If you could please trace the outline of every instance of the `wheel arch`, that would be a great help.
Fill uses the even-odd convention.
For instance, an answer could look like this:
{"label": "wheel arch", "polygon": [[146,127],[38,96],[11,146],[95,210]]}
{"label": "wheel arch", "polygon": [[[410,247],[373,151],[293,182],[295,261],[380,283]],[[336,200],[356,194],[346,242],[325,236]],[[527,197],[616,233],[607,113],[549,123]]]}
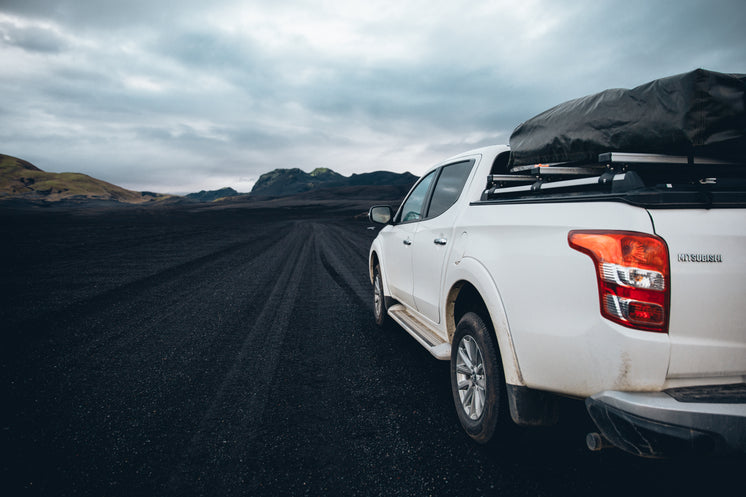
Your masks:
{"label": "wheel arch", "polygon": [[383,256],[383,248],[381,243],[380,236],[377,236],[371,244],[369,251],[368,263],[369,279],[371,284],[373,284],[374,274],[374,269],[376,265],[380,266],[385,291],[388,295],[386,280],[386,270],[384,267]]}
{"label": "wheel arch", "polygon": [[500,294],[494,282],[483,266],[472,259],[464,259],[460,260],[458,269],[453,274],[453,281],[448,287],[444,313],[448,340],[452,343],[458,321],[466,312],[475,312],[491,324],[497,344],[507,384],[525,386],[520,370],[508,321]]}
{"label": "wheel arch", "polygon": [[487,321],[491,321],[489,310],[479,292],[472,284],[465,280],[460,280],[454,284],[449,293],[447,303],[450,307],[447,316],[447,326],[449,341],[452,341],[455,330],[458,323],[465,314],[469,312],[474,312]]}
{"label": "wheel arch", "polygon": [[371,284],[373,284],[374,274],[374,269],[376,265],[380,265],[380,262],[377,251],[373,248],[370,253],[368,266],[369,272],[369,279]]}

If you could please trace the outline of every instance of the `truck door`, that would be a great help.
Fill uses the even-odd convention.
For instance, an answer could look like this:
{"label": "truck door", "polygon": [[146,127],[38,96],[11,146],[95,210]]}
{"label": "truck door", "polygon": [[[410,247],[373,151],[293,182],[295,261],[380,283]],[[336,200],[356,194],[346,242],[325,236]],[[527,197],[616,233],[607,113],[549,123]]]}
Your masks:
{"label": "truck door", "polygon": [[417,310],[427,318],[436,323],[440,322],[439,304],[441,295],[442,279],[445,264],[453,242],[452,237],[457,210],[452,208],[461,194],[474,164],[474,159],[447,165],[440,169],[432,194],[427,205],[425,219],[418,223],[412,246],[413,264],[413,290],[414,300]]}
{"label": "truck door", "polygon": [[385,272],[384,277],[393,298],[410,307],[415,307],[412,294],[413,287],[412,270],[412,248],[415,235],[419,224],[424,217],[424,210],[432,182],[437,170],[422,178],[409,195],[402,205],[394,220],[394,224],[390,229],[381,231],[385,261],[382,266]]}

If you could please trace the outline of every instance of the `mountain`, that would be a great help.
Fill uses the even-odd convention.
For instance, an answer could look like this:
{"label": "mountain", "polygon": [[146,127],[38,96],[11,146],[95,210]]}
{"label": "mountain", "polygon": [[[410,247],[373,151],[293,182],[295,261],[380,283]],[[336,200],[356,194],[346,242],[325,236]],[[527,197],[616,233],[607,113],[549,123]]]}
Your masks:
{"label": "mountain", "polygon": [[0,199],[16,198],[52,202],[63,200],[102,200],[133,204],[139,204],[175,198],[173,196],[147,192],[137,192],[125,189],[80,173],[50,173],[42,170],[27,161],[6,155],[0,154]]}
{"label": "mountain", "polygon": [[397,187],[405,192],[415,183],[417,177],[409,173],[397,173],[382,171],[360,174],[354,174],[349,177],[345,177],[327,168],[318,168],[309,173],[297,168],[291,169],[279,169],[263,174],[255,184],[251,192],[252,195],[269,196],[287,196],[314,190],[345,188],[356,186],[390,186]]}
{"label": "mountain", "polygon": [[329,169],[325,168],[320,168],[314,169],[311,173],[307,173],[298,168],[290,169],[276,169],[272,171],[261,175],[255,184],[251,191],[252,195],[273,196],[285,196],[305,192],[319,187],[322,185],[326,187],[341,185],[344,177]]}
{"label": "mountain", "polygon": [[197,193],[191,193],[186,195],[187,198],[201,202],[210,202],[224,198],[240,195],[237,191],[230,187],[226,187],[218,190],[208,191],[203,190]]}
{"label": "mountain", "polygon": [[348,180],[350,186],[369,185],[381,185],[406,186],[411,187],[418,178],[419,177],[415,176],[408,172],[402,173],[397,173],[385,171],[377,171],[377,172],[357,174],[352,174]]}

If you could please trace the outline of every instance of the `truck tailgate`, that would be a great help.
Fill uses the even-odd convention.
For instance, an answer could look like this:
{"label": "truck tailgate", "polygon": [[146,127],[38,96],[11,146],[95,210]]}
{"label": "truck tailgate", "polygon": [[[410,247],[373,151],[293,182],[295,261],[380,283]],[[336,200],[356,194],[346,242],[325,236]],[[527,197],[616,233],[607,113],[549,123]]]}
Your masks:
{"label": "truck tailgate", "polygon": [[669,210],[649,210],[656,233],[666,241],[669,250],[671,278],[671,300],[669,333],[671,348],[668,378],[738,377],[746,374],[746,209],[706,209],[690,210],[673,209]]}

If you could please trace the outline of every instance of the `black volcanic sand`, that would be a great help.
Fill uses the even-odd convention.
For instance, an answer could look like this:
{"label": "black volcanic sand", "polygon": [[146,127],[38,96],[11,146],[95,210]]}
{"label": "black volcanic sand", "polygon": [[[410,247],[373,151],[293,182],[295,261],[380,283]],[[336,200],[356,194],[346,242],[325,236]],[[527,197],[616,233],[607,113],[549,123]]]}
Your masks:
{"label": "black volcanic sand", "polygon": [[449,495],[722,495],[742,486],[743,459],[648,461],[611,450],[596,455],[583,448],[587,419],[580,403],[568,401],[558,428],[520,431],[508,447],[484,447],[473,444],[460,429],[452,404],[447,363],[436,361],[400,329],[381,331],[374,324],[366,257],[373,236],[357,205],[326,202],[314,206],[267,204],[101,209],[0,209],[2,308],[2,487],[4,495]]}

